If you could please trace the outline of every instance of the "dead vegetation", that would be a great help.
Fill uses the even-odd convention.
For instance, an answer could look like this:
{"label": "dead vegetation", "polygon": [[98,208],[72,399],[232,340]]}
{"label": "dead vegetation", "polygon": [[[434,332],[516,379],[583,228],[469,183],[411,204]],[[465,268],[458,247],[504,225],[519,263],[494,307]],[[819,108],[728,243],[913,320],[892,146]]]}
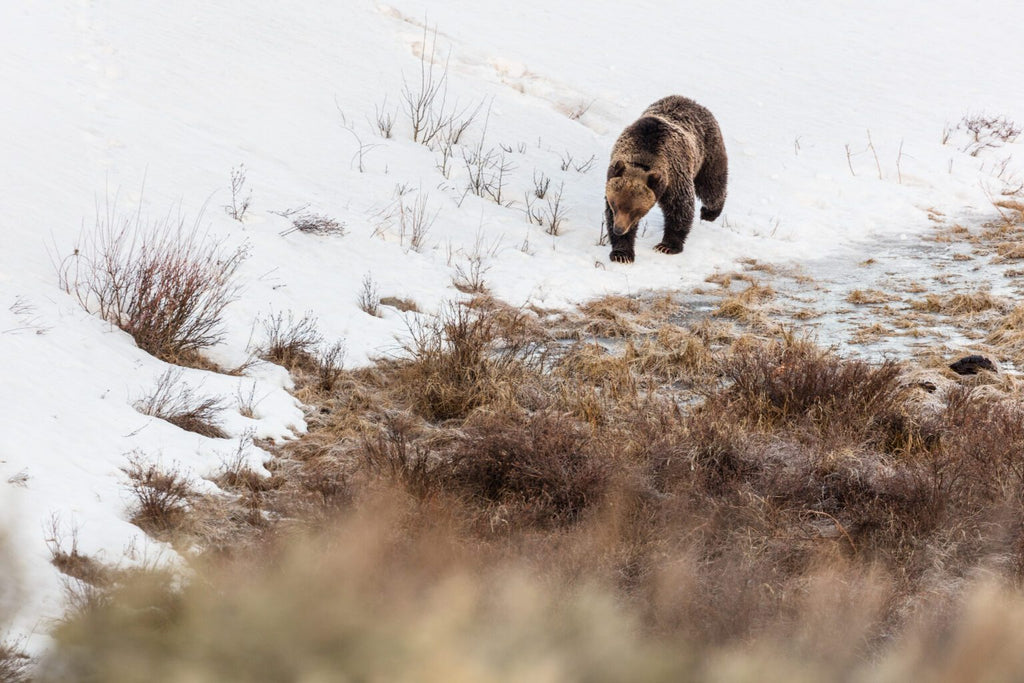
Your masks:
{"label": "dead vegetation", "polygon": [[[1024,602],[1018,587],[1024,572],[1024,408],[1016,382],[1004,373],[953,374],[945,346],[916,366],[852,359],[771,324],[767,309],[785,304],[755,262],[743,273],[721,273],[704,301],[713,314],[692,315],[674,297],[605,297],[565,314],[511,307],[484,295],[414,326],[404,351],[361,370],[338,369],[328,388],[309,359],[319,341],[315,327],[278,319],[274,357],[291,369],[301,399],[309,404],[307,436],[271,449],[270,478],[254,473],[240,457],[217,481],[235,500],[215,506],[190,492],[167,508],[205,521],[176,520],[177,545],[210,549],[193,562],[199,578],[180,591],[125,582],[59,629],[52,662],[98,680],[115,679],[130,667],[168,677],[226,671],[291,679],[342,670],[356,677],[514,680],[541,676],[533,663],[544,660],[546,675],[568,680],[753,678],[827,680],[900,680],[1024,671],[1013,648],[974,658],[980,633],[998,643],[1017,643]],[[1021,313],[987,290],[906,298],[866,288],[846,300],[875,306],[884,317],[861,330],[866,339],[914,333],[933,318],[976,327],[993,347],[1024,356]],[[227,534],[205,532],[220,518]],[[145,606],[164,616],[155,626]]]}
{"label": "dead vegetation", "polygon": [[154,537],[161,538],[168,538],[190,521],[187,514],[188,502],[191,492],[191,485],[187,478],[176,468],[165,470],[155,464],[145,462],[141,454],[135,453],[129,458],[128,463],[122,470],[127,477],[129,488],[134,500],[130,514],[132,522]]}
{"label": "dead vegetation", "polygon": [[279,234],[285,236],[297,231],[304,234],[322,236],[333,236],[342,237],[348,234],[344,224],[326,215],[306,211],[302,211],[291,217],[291,226]]}
{"label": "dead vegetation", "polygon": [[236,295],[235,275],[246,254],[242,248],[231,249],[202,230],[198,219],[190,227],[182,217],[147,223],[137,214],[123,216],[108,206],[106,214],[97,215],[92,231],[83,232],[72,253],[63,259],[57,267],[59,286],[76,299],[84,309],[99,316],[130,334],[140,348],[171,363],[222,341],[221,314]]}
{"label": "dead vegetation", "polygon": [[860,305],[869,304],[880,304],[890,302],[899,298],[892,294],[876,289],[870,289],[864,290],[858,289],[854,289],[847,295],[846,300],[848,303]]}
{"label": "dead vegetation", "polygon": [[978,291],[945,295],[937,294],[928,294],[922,299],[911,301],[911,309],[931,313],[940,313],[948,316],[967,315],[978,313],[994,309],[998,310],[1005,309],[1006,305],[1004,301],[994,296],[986,290],[978,290]]}
{"label": "dead vegetation", "polygon": [[30,680],[29,675],[32,663],[31,658],[22,651],[18,643],[4,640],[0,644],[0,683],[26,683]]}
{"label": "dead vegetation", "polygon": [[172,367],[165,371],[157,380],[157,385],[151,394],[136,402],[135,407],[139,412],[168,422],[182,429],[212,438],[224,438],[228,436],[220,426],[218,414],[226,408],[225,402],[219,398],[196,395],[192,388],[182,382],[182,369]]}
{"label": "dead vegetation", "polygon": [[[129,473],[138,502],[136,518],[155,534],[218,550],[195,561],[200,576],[179,592],[121,581],[104,600],[58,629],[53,661],[99,679],[117,679],[129,662],[152,675],[178,677],[185,661],[238,675],[256,665],[286,679],[331,669],[400,679],[415,664],[419,680],[449,680],[475,651],[472,677],[508,678],[506,642],[528,673],[542,651],[567,679],[614,680],[619,672],[650,671],[653,678],[705,677],[727,665],[751,667],[768,677],[798,663],[811,679],[902,677],[959,661],[968,636],[960,620],[997,589],[1016,611],[1024,607],[1015,589],[975,588],[979,573],[1013,586],[1023,573],[1024,409],[1012,396],[967,380],[944,378],[928,390],[901,365],[847,359],[795,335],[757,336],[714,318],[684,324],[672,299],[621,298],[592,303],[579,316],[556,319],[482,298],[415,329],[404,353],[358,371],[340,370],[330,390],[321,388],[313,366],[295,361],[309,332],[278,335],[300,392],[316,400],[306,437],[273,449],[272,477],[256,475],[240,457],[217,481],[237,499],[216,509],[233,529],[227,538],[198,530],[188,516],[213,514],[182,478],[136,462]],[[618,334],[598,344],[587,330],[595,321]],[[145,617],[147,604],[163,616],[157,625]],[[296,544],[296,523],[314,534]],[[596,666],[612,647],[614,663]],[[411,634],[430,632],[429,645]]]}

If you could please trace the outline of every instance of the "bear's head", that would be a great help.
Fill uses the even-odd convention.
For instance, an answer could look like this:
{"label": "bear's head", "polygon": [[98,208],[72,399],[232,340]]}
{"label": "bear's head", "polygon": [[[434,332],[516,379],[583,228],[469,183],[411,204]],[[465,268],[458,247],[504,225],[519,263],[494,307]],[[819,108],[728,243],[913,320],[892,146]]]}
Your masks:
{"label": "bear's head", "polygon": [[664,182],[660,173],[633,166],[628,166],[621,160],[616,160],[609,169],[606,187],[606,199],[613,215],[612,231],[617,235],[625,235],[631,230],[635,229],[641,218],[649,212],[664,191]]}

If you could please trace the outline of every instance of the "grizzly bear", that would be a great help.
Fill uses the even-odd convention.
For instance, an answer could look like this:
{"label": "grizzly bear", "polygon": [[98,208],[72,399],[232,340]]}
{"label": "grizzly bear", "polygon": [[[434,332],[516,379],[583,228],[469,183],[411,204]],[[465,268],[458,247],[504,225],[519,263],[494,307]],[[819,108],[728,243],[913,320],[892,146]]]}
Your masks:
{"label": "grizzly bear", "polygon": [[656,102],[646,109],[641,118],[626,128],[614,144],[607,176],[605,216],[612,247],[610,258],[613,262],[630,263],[635,260],[634,245],[638,223],[657,202],[664,216],[664,235],[654,249],[667,254],[680,253],[693,222],[695,194],[702,201],[701,220],[714,221],[721,213],[725,202],[727,178],[727,156],[720,128],[710,110],[683,96],[669,96]]}

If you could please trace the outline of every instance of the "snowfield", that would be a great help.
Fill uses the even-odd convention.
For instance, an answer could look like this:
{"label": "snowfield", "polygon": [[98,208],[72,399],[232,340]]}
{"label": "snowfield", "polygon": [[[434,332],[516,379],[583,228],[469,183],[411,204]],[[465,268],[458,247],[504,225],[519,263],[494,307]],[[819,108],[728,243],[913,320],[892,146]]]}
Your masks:
{"label": "snowfield", "polygon": [[[62,577],[51,564],[47,543],[55,526],[84,553],[127,565],[175,556],[128,521],[124,466],[130,453],[180,468],[200,484],[242,448],[254,465],[267,456],[247,438],[292,439],[304,431],[303,413],[281,368],[259,363],[239,377],[187,369],[182,379],[199,394],[224,397],[226,440],[197,436],[134,410],[168,366],[137,348],[129,336],[87,312],[59,288],[55,267],[106,208],[151,220],[182,214],[231,247],[245,247],[240,298],[227,309],[225,342],[207,355],[225,367],[238,366],[262,340],[259,320],[278,312],[314,315],[326,340],[345,340],[347,366],[398,351],[412,314],[385,305],[378,319],[356,304],[366,277],[382,295],[411,299],[426,316],[460,294],[452,282],[475,267],[491,293],[512,303],[562,308],[602,294],[691,286],[742,258],[797,261],[868,249],[874,239],[927,231],[930,211],[951,220],[977,220],[992,213],[989,196],[1024,179],[1017,141],[970,155],[970,134],[955,126],[968,114],[988,113],[1024,123],[1024,94],[1013,77],[1024,56],[1019,34],[1024,6],[993,2],[835,3],[658,2],[458,0],[442,3],[413,0],[286,3],[259,0],[243,3],[79,1],[8,3],[0,10],[0,125],[3,131],[0,177],[0,521],[17,564],[17,579],[0,592],[0,616],[14,612],[10,632],[37,652],[63,608]],[[611,264],[599,240],[607,155],[617,134],[651,102],[669,93],[690,96],[716,113],[730,154],[730,192],[722,219],[695,225],[681,256],[655,254],[662,217],[649,215],[634,265]],[[433,49],[435,78],[447,70],[446,107],[474,118],[442,174],[440,152],[413,141],[409,119],[399,110],[390,140],[378,133],[375,112],[398,111],[404,82],[418,88],[422,56]],[[557,237],[527,219],[525,203],[540,176],[550,177],[549,198],[560,188],[564,222]],[[505,165],[501,203],[465,192],[474,148]],[[322,236],[291,232],[287,211],[301,208],[343,222],[347,235]],[[240,222],[229,216],[231,171],[244,166],[250,206]],[[402,232],[401,213],[419,205],[430,225],[417,250]],[[242,417],[236,403],[250,393],[257,400],[253,417]],[[550,209],[547,200],[532,200],[535,213]]]}

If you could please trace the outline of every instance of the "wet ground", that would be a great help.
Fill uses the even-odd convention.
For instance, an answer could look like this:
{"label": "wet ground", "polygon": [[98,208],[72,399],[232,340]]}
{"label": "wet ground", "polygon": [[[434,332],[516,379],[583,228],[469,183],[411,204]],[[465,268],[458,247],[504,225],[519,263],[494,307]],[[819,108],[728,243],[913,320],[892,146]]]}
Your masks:
{"label": "wet ground", "polygon": [[[711,277],[707,286],[677,298],[681,308],[679,322],[691,322],[705,316],[738,317],[741,324],[763,328],[772,326],[813,337],[822,345],[834,347],[842,353],[878,360],[885,358],[903,360],[925,356],[955,359],[974,352],[993,355],[1004,371],[1014,372],[1019,362],[991,339],[994,332],[1007,325],[1007,319],[1024,293],[1024,231],[1019,220],[999,220],[971,226],[944,223],[921,235],[869,242],[830,258],[779,266],[747,261],[741,270]],[[768,291],[743,301],[745,290],[756,286]],[[749,308],[727,306],[731,298]]]}

